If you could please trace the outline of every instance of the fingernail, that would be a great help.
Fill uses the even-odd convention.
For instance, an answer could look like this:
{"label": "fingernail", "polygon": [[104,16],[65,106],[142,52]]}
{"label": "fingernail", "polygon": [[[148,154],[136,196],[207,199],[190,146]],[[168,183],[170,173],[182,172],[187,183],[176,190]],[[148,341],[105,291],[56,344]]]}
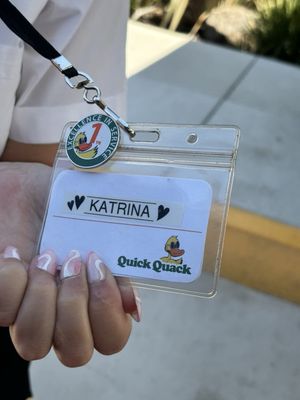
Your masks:
{"label": "fingernail", "polygon": [[81,259],[80,253],[76,250],[71,250],[62,267],[61,272],[61,279],[62,279],[78,275],[80,274],[82,264]]}
{"label": "fingernail", "polygon": [[92,252],[88,255],[87,270],[88,283],[92,283],[96,281],[102,281],[104,280],[106,276],[105,265],[102,260],[98,257],[96,253]]}
{"label": "fingernail", "polygon": [[35,266],[40,269],[50,273],[50,274],[55,275],[56,273],[56,258],[55,254],[50,250],[48,250],[40,254],[36,259]]}
{"label": "fingernail", "polygon": [[20,260],[21,260],[21,258],[19,254],[18,249],[12,246],[7,246],[4,251],[3,253],[3,257],[6,258],[14,258]]}
{"label": "fingernail", "polygon": [[132,313],[131,314],[132,318],[137,322],[140,322],[141,320],[141,299],[139,295],[138,289],[137,288],[133,288],[134,296],[135,296],[136,310]]}

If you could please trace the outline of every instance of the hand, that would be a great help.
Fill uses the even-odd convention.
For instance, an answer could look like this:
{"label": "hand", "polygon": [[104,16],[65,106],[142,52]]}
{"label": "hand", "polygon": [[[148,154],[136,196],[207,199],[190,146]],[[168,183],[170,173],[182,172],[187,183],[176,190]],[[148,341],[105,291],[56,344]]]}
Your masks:
{"label": "hand", "polygon": [[[93,347],[104,354],[111,354],[122,349],[130,335],[131,323],[127,313],[131,314],[136,320],[140,320],[140,310],[139,299],[135,296],[131,287],[125,279],[115,279],[94,253],[90,254],[86,269],[78,254],[72,253],[62,268],[61,279],[55,280],[56,271],[55,256],[51,250],[32,260],[28,275],[25,267],[31,258],[41,223],[50,175],[51,168],[38,164],[0,163],[0,185],[6,196],[0,196],[0,245],[2,249],[10,243],[19,248],[21,256],[12,248],[7,248],[0,262],[0,325],[5,326],[12,325],[11,333],[16,349],[23,358],[30,360],[42,358],[48,353],[53,342],[57,355],[64,364],[70,366],[79,366],[87,362],[91,356]],[[64,273],[70,270],[74,273]],[[26,261],[21,262],[18,257]]]}
{"label": "hand", "polygon": [[13,245],[20,250],[21,257],[27,263],[32,259],[35,249],[39,232],[41,226],[48,190],[52,168],[42,164],[32,163],[0,162],[0,186],[1,190],[0,197],[0,251],[4,249],[6,246]]}
{"label": "hand", "polygon": [[[70,367],[80,366],[88,362],[92,355],[94,348],[103,354],[109,355],[120,351],[127,342],[131,329],[131,318],[124,310],[120,289],[115,278],[95,253],[90,253],[86,265],[82,262],[79,251],[73,250],[66,259],[57,278],[55,254],[51,251],[47,251],[33,259],[29,269],[29,277],[27,287],[15,321],[11,328],[11,336],[17,350],[22,357],[28,360],[43,358],[49,351],[53,343],[57,355],[63,364]],[[129,296],[125,296],[128,302],[132,300]],[[129,288],[129,295],[133,292]]]}
{"label": "hand", "polygon": [[[21,256],[25,263],[16,262],[16,258],[21,257],[9,246],[4,255],[9,260],[0,260],[0,326],[10,326],[14,321],[27,284],[27,275],[25,267],[32,258],[42,219],[50,178],[51,168],[41,164],[0,162],[0,252],[4,250],[7,246],[11,244],[20,249]],[[9,259],[14,257],[14,261]]]}

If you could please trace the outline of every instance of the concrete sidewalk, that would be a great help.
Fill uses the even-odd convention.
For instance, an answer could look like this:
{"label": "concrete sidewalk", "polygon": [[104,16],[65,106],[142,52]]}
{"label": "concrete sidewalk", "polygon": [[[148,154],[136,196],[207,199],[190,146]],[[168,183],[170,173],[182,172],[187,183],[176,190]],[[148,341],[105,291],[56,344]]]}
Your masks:
{"label": "concrete sidewalk", "polygon": [[202,300],[157,292],[143,291],[143,318],[140,325],[135,324],[129,343],[121,353],[110,357],[95,355],[87,366],[75,369],[70,369],[63,367],[52,352],[46,359],[34,363],[31,368],[35,398],[41,400],[209,400],[299,400],[300,386],[299,374],[300,370],[300,311],[299,307],[254,291],[222,279],[217,297],[212,300]]}
{"label": "concrete sidewalk", "polygon": [[[191,40],[189,36],[165,31],[138,23],[130,23],[128,49],[128,75],[140,61],[136,54],[147,54],[147,59],[153,58],[155,62],[129,78],[129,120],[136,121],[238,125],[241,129],[241,139],[231,204],[235,208],[229,214],[228,227],[221,273],[226,277],[260,290],[300,303],[300,273],[299,269],[300,249],[300,215],[299,211],[300,185],[299,129],[300,125],[300,68],[222,47]],[[161,48],[165,54],[159,60]],[[176,38],[177,47],[174,51]]]}
{"label": "concrete sidewalk", "polygon": [[[298,400],[300,391],[300,310],[298,306],[228,281],[221,278],[217,297],[212,300],[203,300],[143,290],[143,322],[134,328],[130,341],[123,353],[110,357],[95,355],[87,366],[77,369],[68,369],[60,365],[52,352],[45,360],[34,363],[31,369],[36,400],[96,399],[109,400],[225,400]],[[136,121],[199,123],[227,123],[240,125],[242,132],[241,146],[233,196],[233,205],[300,227],[298,207],[299,200],[299,128],[300,72],[297,68],[203,43],[193,42],[184,35],[164,31],[131,22],[129,26],[128,60],[129,88],[129,120]]]}
{"label": "concrete sidewalk", "polygon": [[[156,62],[129,78],[128,109],[128,120],[135,121],[171,123],[220,124],[238,125],[241,129],[241,139],[232,200],[233,205],[286,223],[300,227],[299,199],[300,195],[300,159],[299,155],[300,143],[300,114],[299,110],[300,98],[300,68],[244,53],[201,42],[187,41],[188,37],[184,35],[173,33],[170,48],[174,49],[175,38],[177,38],[177,49],[159,60],[161,42],[166,50],[170,34],[159,29],[160,35],[150,36],[150,32],[157,32],[158,29],[132,22],[130,32],[134,45],[129,42],[128,56],[133,53],[134,59],[150,53]],[[128,67],[129,76],[134,69],[131,62]]]}

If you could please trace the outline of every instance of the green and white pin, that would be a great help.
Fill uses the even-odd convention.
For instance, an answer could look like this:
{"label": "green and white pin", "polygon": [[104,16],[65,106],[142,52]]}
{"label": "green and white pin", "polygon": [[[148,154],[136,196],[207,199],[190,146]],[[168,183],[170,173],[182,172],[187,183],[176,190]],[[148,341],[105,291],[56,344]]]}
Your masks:
{"label": "green and white pin", "polygon": [[94,114],[84,118],[75,125],[70,132],[66,140],[66,152],[68,157],[75,166],[82,168],[95,168],[107,162],[114,154],[118,146],[120,138],[120,133],[119,128],[115,121],[109,116],[102,114]]}

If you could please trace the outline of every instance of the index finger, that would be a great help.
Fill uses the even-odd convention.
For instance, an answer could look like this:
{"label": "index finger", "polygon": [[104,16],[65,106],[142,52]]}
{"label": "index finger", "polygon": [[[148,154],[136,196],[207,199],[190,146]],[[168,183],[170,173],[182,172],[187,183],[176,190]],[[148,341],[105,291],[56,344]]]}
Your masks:
{"label": "index finger", "polygon": [[124,311],[120,292],[115,279],[108,268],[94,252],[91,252],[88,257],[87,268],[89,287],[89,314],[91,327],[93,335],[95,348],[101,353],[106,355],[113,354],[120,351],[124,347],[128,340],[131,330],[131,322],[129,317]]}

